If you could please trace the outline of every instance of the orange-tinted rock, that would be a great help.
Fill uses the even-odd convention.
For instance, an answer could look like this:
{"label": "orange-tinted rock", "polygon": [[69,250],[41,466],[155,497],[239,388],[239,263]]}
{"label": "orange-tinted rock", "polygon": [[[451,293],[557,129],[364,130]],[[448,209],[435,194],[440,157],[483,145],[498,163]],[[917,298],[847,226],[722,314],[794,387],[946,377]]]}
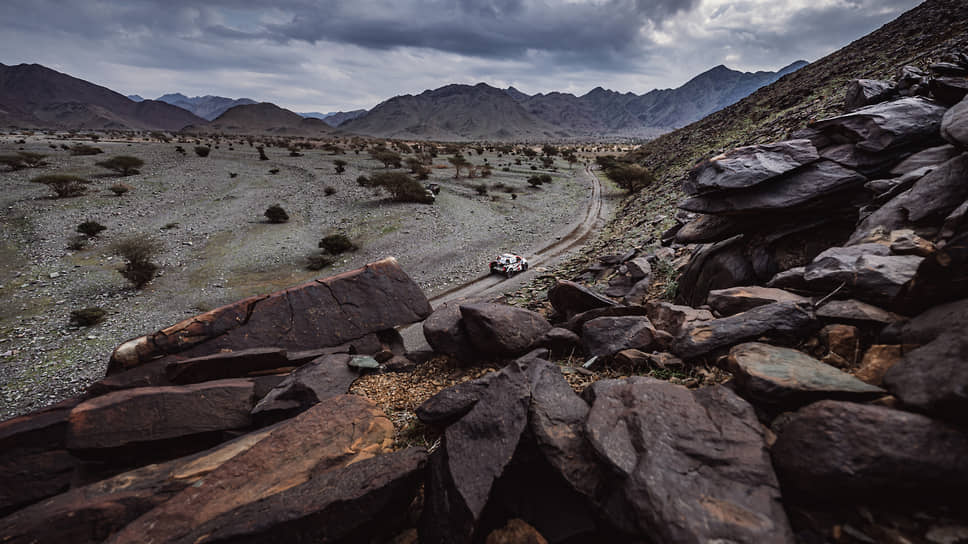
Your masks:
{"label": "orange-tinted rock", "polygon": [[883,377],[890,368],[900,361],[903,356],[903,347],[900,345],[873,345],[867,351],[864,356],[860,366],[854,374],[857,378],[869,384],[877,386],[881,386],[883,382]]}
{"label": "orange-tinted rock", "polygon": [[493,531],[486,539],[485,544],[547,544],[547,540],[533,527],[519,518],[515,518],[508,521],[506,525],[500,529]]}
{"label": "orange-tinted rock", "polygon": [[252,297],[215,309],[152,334],[127,341],[116,348],[109,364],[109,373],[114,373],[166,355],[178,353],[185,357],[198,357],[228,350],[236,351],[250,348],[275,347],[296,351],[340,345],[371,333],[422,320],[431,312],[430,305],[422,291],[391,257],[356,270],[313,281],[268,295]]}

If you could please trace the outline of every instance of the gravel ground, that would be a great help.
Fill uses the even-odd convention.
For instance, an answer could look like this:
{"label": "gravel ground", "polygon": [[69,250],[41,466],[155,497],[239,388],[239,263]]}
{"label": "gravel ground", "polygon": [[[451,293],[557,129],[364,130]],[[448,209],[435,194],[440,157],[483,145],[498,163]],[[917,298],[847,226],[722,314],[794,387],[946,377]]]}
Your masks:
{"label": "gravel ground", "polygon": [[[175,153],[176,142],[100,141],[101,156],[71,156],[58,146],[75,142],[45,135],[29,136],[0,134],[0,156],[20,150],[48,153],[47,167],[0,173],[0,382],[0,421],[78,394],[103,375],[111,350],[123,340],[160,329],[195,314],[250,295],[270,292],[320,276],[327,276],[392,254],[430,296],[486,273],[486,263],[495,253],[539,246],[583,211],[590,189],[563,160],[558,160],[554,183],[534,190],[525,181],[533,172],[528,161],[519,166],[493,152],[468,157],[475,163],[495,166],[490,179],[455,179],[443,153],[437,160],[430,180],[443,186],[435,205],[395,203],[356,184],[356,177],[383,169],[365,153],[334,156],[320,150],[307,150],[302,157],[289,157],[286,148],[266,148],[269,161],[260,161],[254,148],[237,140],[232,151],[225,139],[205,158],[194,156],[192,143],[182,143],[188,154]],[[110,243],[131,234],[147,234],[165,248],[156,260],[162,273],[142,291],[133,290],[117,272],[122,262],[110,254]],[[306,257],[315,252],[320,237],[336,232],[346,233],[360,248],[319,273],[305,270]],[[47,187],[28,181],[36,175],[52,173],[79,173],[94,181],[84,197],[51,199]],[[146,161],[141,174],[119,179],[93,163],[120,154],[136,155]],[[108,227],[82,251],[65,249],[78,224],[90,218]],[[88,328],[70,326],[70,311],[94,305],[109,311],[105,322]],[[261,213],[276,202],[291,215],[288,224],[269,224]],[[119,181],[135,188],[120,198],[108,188]],[[334,174],[333,158],[349,162],[344,174]],[[490,187],[488,196],[479,196],[473,186],[483,182]],[[518,198],[494,186],[499,183],[513,188]],[[329,197],[324,193],[327,186],[337,191]]]}

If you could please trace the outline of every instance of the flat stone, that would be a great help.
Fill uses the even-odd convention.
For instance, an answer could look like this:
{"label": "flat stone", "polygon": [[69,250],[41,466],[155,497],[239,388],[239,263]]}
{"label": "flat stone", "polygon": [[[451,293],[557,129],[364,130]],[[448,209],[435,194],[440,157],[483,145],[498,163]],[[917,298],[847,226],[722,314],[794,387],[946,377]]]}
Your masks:
{"label": "flat stone", "polygon": [[927,344],[905,354],[901,362],[892,366],[884,376],[884,384],[905,406],[934,417],[963,425],[968,422],[968,344],[963,330],[946,332]]}
{"label": "flat stone", "polygon": [[74,407],[69,416],[66,443],[70,449],[81,450],[115,448],[134,443],[142,444],[211,432],[249,427],[251,421],[250,414],[254,400],[254,385],[250,380],[234,379],[185,386],[147,387],[117,391],[85,401]]}
{"label": "flat stone", "polygon": [[416,408],[415,413],[422,422],[433,425],[446,426],[458,420],[471,410],[484,394],[497,373],[489,373],[478,379],[467,381],[451,387],[444,389],[428,399]]}
{"label": "flat stone", "polygon": [[575,315],[564,324],[564,327],[579,334],[585,323],[593,319],[603,317],[643,316],[647,314],[646,308],[638,305],[616,305],[614,306],[604,307],[586,311]]}
{"label": "flat stone", "polygon": [[918,499],[941,500],[949,493],[952,498],[961,496],[968,482],[968,461],[963,454],[968,448],[968,435],[955,428],[921,415],[878,406],[826,400],[801,408],[782,427],[772,450],[773,463],[783,485],[784,492],[806,494],[823,499],[835,496],[843,499],[894,500],[906,504]]}
{"label": "flat stone", "polygon": [[190,486],[128,525],[111,539],[111,544],[198,541],[192,537],[195,530],[238,509],[266,503],[275,496],[320,477],[326,472],[369,459],[387,451],[392,443],[393,427],[381,409],[365,398],[353,395],[344,395],[328,399],[280,425],[270,435],[240,454],[227,461],[206,476],[203,485]]}
{"label": "flat stone", "polygon": [[968,95],[968,78],[962,77],[941,77],[929,79],[929,88],[934,98],[943,104],[950,106],[954,106]]}
{"label": "flat stone", "polygon": [[890,99],[898,92],[893,82],[883,80],[861,79],[851,81],[848,85],[845,98],[845,107],[849,110],[853,110]]}
{"label": "flat stone", "polygon": [[953,145],[948,144],[925,149],[914,154],[904,160],[891,169],[890,174],[897,176],[901,176],[926,167],[934,167],[942,164],[958,156],[962,152]]}
{"label": "flat stone", "polygon": [[111,356],[108,372],[113,373],[142,364],[160,356],[178,353],[185,357],[197,357],[219,353],[225,350],[235,351],[269,346],[295,351],[339,345],[371,333],[423,320],[431,313],[430,305],[419,286],[412,281],[393,258],[387,258],[358,269],[327,278],[313,281],[268,295],[251,297],[186,320],[153,334],[127,341],[116,348]]}
{"label": "flat stone", "polygon": [[330,397],[347,394],[352,384],[360,375],[347,366],[351,356],[347,354],[333,354],[320,357],[293,371],[256,404],[251,414],[260,421],[276,421],[291,417]]}
{"label": "flat stone", "polygon": [[945,107],[924,99],[912,97],[878,104],[859,109],[848,114],[811,123],[811,127],[846,138],[854,143],[863,151],[880,152],[935,139],[941,126],[941,120],[945,113]]}
{"label": "flat stone", "polygon": [[968,99],[964,99],[947,111],[944,116],[941,126],[941,133],[945,140],[964,150],[968,148]]}
{"label": "flat stone", "polygon": [[744,224],[735,218],[715,215],[699,215],[697,218],[683,225],[676,233],[675,240],[681,244],[700,243],[710,243],[720,241],[740,233]]}
{"label": "flat stone", "polygon": [[780,302],[757,307],[746,312],[728,317],[695,323],[684,329],[681,335],[677,338],[672,350],[674,354],[685,359],[699,357],[715,350],[758,338],[765,335],[801,335],[815,325],[815,317],[810,306],[787,302]]}
{"label": "flat stone", "polygon": [[888,324],[904,319],[900,315],[861,301],[851,299],[847,300],[831,300],[816,309],[816,317],[833,322],[845,322],[863,324]]}
{"label": "flat stone", "polygon": [[647,257],[636,257],[624,263],[632,280],[639,281],[646,278],[650,278],[652,274],[652,267]]}
{"label": "flat stone", "polygon": [[689,176],[682,186],[685,193],[692,195],[722,189],[735,189],[751,187],[815,161],[820,158],[812,142],[806,139],[800,139],[774,143],[740,147],[706,161],[691,171]]}
{"label": "flat stone", "polygon": [[251,372],[267,370],[289,366],[290,362],[287,357],[285,349],[268,347],[247,349],[233,352],[226,352],[169,363],[166,367],[166,376],[171,383],[181,385],[221,379],[246,377]]}
{"label": "flat stone", "polygon": [[709,310],[697,309],[687,306],[657,301],[650,301],[645,307],[648,316],[654,327],[667,332],[674,336],[678,336],[684,329],[696,323],[715,319],[713,315]]}
{"label": "flat stone", "polygon": [[852,376],[796,350],[755,342],[734,346],[730,351],[729,360],[739,393],[752,403],[780,411],[794,409],[818,400],[829,399],[863,401],[883,396],[886,391],[863,382]]}
{"label": "flat stone", "polygon": [[890,247],[875,243],[870,243],[841,248],[835,247],[822,252],[805,269],[804,278],[811,287],[822,290],[835,288],[843,284],[847,288],[845,293],[853,293],[856,297],[874,302],[882,301],[891,302],[900,292],[902,287],[914,277],[923,258],[915,255],[890,255]]}
{"label": "flat stone", "polygon": [[577,283],[565,280],[558,280],[554,286],[548,291],[548,298],[557,313],[569,319],[576,314],[599,308],[614,306],[616,302]]}
{"label": "flat stone", "polygon": [[581,343],[584,353],[590,357],[607,357],[625,349],[635,349],[646,350],[650,349],[655,341],[655,328],[646,316],[628,316],[626,317],[601,317],[586,322],[582,329],[581,338]]}
{"label": "flat stone", "polygon": [[875,153],[863,150],[854,144],[848,143],[829,147],[821,150],[821,157],[834,162],[840,165],[868,176],[879,174],[889,169],[900,161],[904,156],[893,152],[883,153]]}
{"label": "flat stone", "polygon": [[574,332],[566,328],[558,327],[554,327],[543,334],[536,345],[549,349],[552,353],[559,354],[569,354],[577,350],[580,343],[580,337]]}
{"label": "flat stone", "polygon": [[798,208],[829,195],[849,188],[862,186],[866,180],[864,176],[828,160],[821,160],[798,169],[790,173],[748,189],[712,192],[691,198],[679,204],[680,209],[707,214],[748,214],[769,211],[780,211]]}
{"label": "flat stone", "polygon": [[551,324],[541,315],[526,309],[496,303],[472,303],[460,305],[460,310],[465,331],[472,345],[480,352],[503,357],[512,357],[525,354],[535,346],[542,335],[552,328]]}
{"label": "flat stone", "polygon": [[728,316],[743,312],[762,305],[779,302],[809,303],[810,299],[780,289],[756,286],[744,286],[710,291],[707,300],[707,304],[721,315]]}
{"label": "flat stone", "polygon": [[628,382],[617,381],[599,386],[585,426],[588,438],[597,453],[610,468],[624,477],[619,485],[642,537],[654,542],[793,542],[793,537],[780,501],[780,492],[768,455],[762,429],[756,420],[752,407],[724,387],[711,387],[692,392],[681,386],[649,379]]}

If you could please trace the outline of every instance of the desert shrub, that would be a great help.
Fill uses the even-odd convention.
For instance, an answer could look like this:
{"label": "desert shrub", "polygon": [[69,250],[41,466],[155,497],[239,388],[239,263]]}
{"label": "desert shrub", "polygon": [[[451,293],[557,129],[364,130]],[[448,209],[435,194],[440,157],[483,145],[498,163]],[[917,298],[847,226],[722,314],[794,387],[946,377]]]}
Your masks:
{"label": "desert shrub", "polygon": [[120,197],[130,191],[132,188],[131,186],[123,183],[119,183],[114,185],[109,188],[115,195]]}
{"label": "desert shrub", "polygon": [[138,174],[139,172],[138,168],[144,165],[144,161],[138,157],[122,155],[94,163],[98,166],[112,170],[123,176]]}
{"label": "desert shrub", "polygon": [[169,230],[177,228],[180,226],[178,222],[170,222],[168,223],[162,227],[162,230]]}
{"label": "desert shrub", "polygon": [[0,157],[0,165],[6,166],[9,171],[14,171],[23,169],[27,167],[26,163],[22,160],[24,159],[18,155],[4,155]]}
{"label": "desert shrub", "polygon": [[47,165],[44,160],[48,155],[38,153],[21,151],[16,154],[27,168],[35,168]]}
{"label": "desert shrub", "polygon": [[236,173],[230,172],[229,175],[230,178],[233,179],[237,177],[238,175],[238,173]]}
{"label": "desert shrub", "polygon": [[280,171],[281,170],[277,168],[273,168],[269,170],[268,173],[272,175],[278,174]]}
{"label": "desert shrub", "polygon": [[158,270],[158,266],[151,261],[161,250],[161,245],[155,240],[142,235],[135,235],[120,240],[112,246],[112,252],[126,260],[126,264],[123,269],[119,270],[122,276],[138,289],[142,288],[154,278]]}
{"label": "desert shrub", "polygon": [[87,236],[81,235],[74,235],[68,239],[67,249],[71,250],[78,251],[85,249],[88,243],[89,239]]}
{"label": "desert shrub", "polygon": [[264,213],[269,222],[274,223],[283,223],[289,221],[289,216],[279,204],[274,204],[267,208]]}
{"label": "desert shrub", "polygon": [[78,196],[84,193],[84,185],[89,184],[90,181],[79,176],[67,174],[49,174],[36,177],[30,181],[44,184],[51,188],[57,198],[61,198]]}
{"label": "desert shrub", "polygon": [[477,194],[482,196],[487,195],[488,190],[487,185],[482,183],[482,184],[475,185],[474,188]]}
{"label": "desert shrub", "polygon": [[551,184],[553,180],[552,176],[548,174],[540,174],[538,176],[541,181],[542,184]]}
{"label": "desert shrub", "polygon": [[198,157],[207,157],[210,153],[211,149],[206,146],[195,146],[194,151]]}
{"label": "desert shrub", "polygon": [[393,167],[398,168],[402,166],[402,158],[399,153],[383,148],[379,148],[370,152],[371,157],[384,164],[385,168]]}
{"label": "desert shrub", "polygon": [[534,187],[539,187],[544,182],[540,175],[531,175],[527,180],[528,184]]}
{"label": "desert shrub", "polygon": [[512,200],[516,200],[518,196],[517,194],[512,192],[511,194],[510,192],[510,196]]}
{"label": "desert shrub", "polygon": [[96,237],[100,232],[105,231],[107,227],[93,220],[88,220],[83,222],[76,227],[76,232],[91,237]]}
{"label": "desert shrub", "polygon": [[264,146],[260,146],[256,148],[259,154],[259,160],[268,160],[268,158],[266,154],[265,155]]}
{"label": "desert shrub", "polygon": [[91,146],[84,144],[78,144],[70,148],[70,154],[74,156],[82,156],[95,155],[103,153],[103,150],[97,147]]}
{"label": "desert shrub", "polygon": [[413,202],[430,204],[435,201],[435,197],[421,184],[412,178],[408,174],[401,172],[378,172],[369,179],[367,186],[378,187],[383,189],[390,193],[393,199],[402,202]]}
{"label": "desert shrub", "polygon": [[335,168],[335,173],[340,174],[344,172],[347,165],[347,161],[341,159],[337,159],[333,161]]}
{"label": "desert shrub", "polygon": [[330,186],[326,186],[324,189],[324,194],[327,196],[331,196],[336,193],[336,189],[334,187]]}
{"label": "desert shrub", "polygon": [[502,170],[504,172],[509,172],[511,171],[510,167],[503,167]]}
{"label": "desert shrub", "polygon": [[331,234],[321,239],[318,244],[318,247],[331,254],[335,255],[358,249],[356,245],[344,234],[340,233],[334,233],[336,234]]}
{"label": "desert shrub", "polygon": [[635,192],[651,185],[655,179],[648,170],[643,167],[636,164],[624,163],[616,163],[605,171],[606,176],[623,189],[629,192]]}
{"label": "desert shrub", "polygon": [[370,179],[367,176],[363,175],[358,176],[357,181],[358,185],[365,187],[370,187],[371,185]]}
{"label": "desert shrub", "polygon": [[306,269],[314,271],[320,270],[329,266],[335,261],[332,258],[323,254],[312,254],[307,257]]}
{"label": "desert shrub", "polygon": [[103,321],[107,313],[105,310],[99,307],[87,307],[82,309],[76,310],[70,312],[70,322],[78,326],[89,327],[97,324]]}
{"label": "desert shrub", "polygon": [[303,156],[303,154],[299,152],[296,148],[290,148],[289,151],[289,156],[292,157],[299,157]]}

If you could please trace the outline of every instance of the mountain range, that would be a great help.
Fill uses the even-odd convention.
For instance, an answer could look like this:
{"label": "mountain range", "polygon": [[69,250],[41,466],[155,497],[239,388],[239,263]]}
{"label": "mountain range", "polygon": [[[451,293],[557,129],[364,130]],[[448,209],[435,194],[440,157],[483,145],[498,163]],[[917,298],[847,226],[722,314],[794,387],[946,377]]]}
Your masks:
{"label": "mountain range", "polygon": [[296,113],[269,103],[207,95],[191,97],[178,93],[166,94],[153,101],[135,95],[127,96],[39,65],[0,66],[0,125],[77,129],[124,129],[204,132],[263,133],[314,136],[329,134],[338,126],[339,132],[391,138],[449,140],[548,140],[605,137],[653,137],[688,124],[735,102],[807,64],[802,60],[774,72],[739,72],[720,65],[699,75],[677,89],[654,90],[644,94],[620,93],[599,87],[581,96],[557,92],[529,95],[512,87],[499,89],[483,83],[475,85],[452,84],[415,95],[392,97],[368,111]]}

